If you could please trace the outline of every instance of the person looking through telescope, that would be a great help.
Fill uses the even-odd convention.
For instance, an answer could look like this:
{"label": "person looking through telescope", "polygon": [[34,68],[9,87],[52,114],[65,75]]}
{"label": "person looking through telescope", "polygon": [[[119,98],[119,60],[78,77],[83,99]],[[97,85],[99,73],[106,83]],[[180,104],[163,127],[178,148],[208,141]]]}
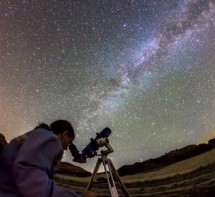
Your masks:
{"label": "person looking through telescope", "polygon": [[[8,145],[6,145],[0,155],[0,196],[21,197],[79,197],[80,195],[73,191],[68,189],[64,189],[57,186],[53,178],[57,167],[60,162],[63,155],[63,150],[67,150],[68,145],[72,144],[75,137],[74,130],[70,122],[66,120],[57,120],[49,126],[47,124],[43,123],[39,125],[33,130],[13,139]],[[83,196],[92,197],[97,196],[96,194],[90,191]]]}

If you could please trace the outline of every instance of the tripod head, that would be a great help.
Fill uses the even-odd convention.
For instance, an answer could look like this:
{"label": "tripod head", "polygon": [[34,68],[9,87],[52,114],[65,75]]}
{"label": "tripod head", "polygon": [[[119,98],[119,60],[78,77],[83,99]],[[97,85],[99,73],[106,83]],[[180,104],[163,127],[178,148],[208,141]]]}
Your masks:
{"label": "tripod head", "polygon": [[107,155],[115,151],[113,149],[112,147],[109,143],[109,139],[105,144],[102,145],[104,146],[108,149],[106,150],[101,150],[101,154],[97,156],[106,155]]}

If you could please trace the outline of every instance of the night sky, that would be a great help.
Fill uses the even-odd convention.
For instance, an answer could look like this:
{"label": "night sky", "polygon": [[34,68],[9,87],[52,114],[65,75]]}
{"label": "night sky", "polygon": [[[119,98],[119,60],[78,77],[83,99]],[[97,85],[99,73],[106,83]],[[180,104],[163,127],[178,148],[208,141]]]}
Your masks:
{"label": "night sky", "polygon": [[[202,143],[215,136],[215,0],[49,0],[45,1],[39,0],[0,0],[0,132],[6,136],[7,141],[34,128],[39,122],[45,122],[49,124],[56,119],[66,119],[72,122],[76,133],[75,145],[81,150],[90,142],[90,138],[93,137],[105,127],[111,128],[112,132],[109,140],[115,151],[110,155],[116,168],[126,164],[130,164],[159,156],[174,149],[183,147],[190,144]],[[79,165],[88,170],[93,170],[96,159],[87,159],[88,163]],[[69,152],[65,152],[64,160],[72,163],[72,158]]]}

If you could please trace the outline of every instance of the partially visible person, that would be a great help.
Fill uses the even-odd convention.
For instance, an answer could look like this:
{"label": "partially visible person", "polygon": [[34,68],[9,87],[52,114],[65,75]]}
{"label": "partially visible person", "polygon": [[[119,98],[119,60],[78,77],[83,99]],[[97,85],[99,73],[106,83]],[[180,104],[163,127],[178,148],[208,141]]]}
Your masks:
{"label": "partially visible person", "polygon": [[[64,189],[57,186],[53,178],[55,171],[63,156],[63,150],[67,149],[68,145],[72,143],[75,137],[74,130],[70,122],[63,120],[57,120],[49,126],[44,123],[41,124],[31,131],[24,134],[12,140],[9,144],[5,146],[0,156],[0,196],[3,197],[79,197],[80,195],[73,191],[68,189]],[[84,196],[93,197],[97,195],[92,192],[87,192]]]}

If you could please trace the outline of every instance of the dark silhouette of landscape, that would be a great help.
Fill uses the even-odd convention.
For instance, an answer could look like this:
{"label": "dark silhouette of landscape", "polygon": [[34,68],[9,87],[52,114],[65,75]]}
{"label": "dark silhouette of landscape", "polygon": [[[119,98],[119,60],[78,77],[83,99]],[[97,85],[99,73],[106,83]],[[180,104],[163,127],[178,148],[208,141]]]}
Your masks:
{"label": "dark silhouette of landscape", "polygon": [[210,140],[209,140],[207,144],[191,145],[189,145],[180,149],[173,150],[166,154],[154,159],[150,159],[143,162],[139,162],[135,163],[132,165],[127,165],[123,166],[118,169],[118,173],[122,176],[126,175],[139,173],[142,172],[146,172],[154,170],[158,170],[168,165],[191,158],[195,156],[199,155],[215,148],[215,138]]}

